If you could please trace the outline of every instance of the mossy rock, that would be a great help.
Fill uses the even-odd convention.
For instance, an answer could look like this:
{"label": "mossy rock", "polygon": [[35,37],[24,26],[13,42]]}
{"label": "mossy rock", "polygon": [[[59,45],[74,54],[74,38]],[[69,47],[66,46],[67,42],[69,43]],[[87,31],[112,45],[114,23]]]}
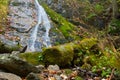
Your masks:
{"label": "mossy rock", "polygon": [[30,64],[16,56],[11,54],[0,54],[0,69],[3,70],[7,70],[7,71],[18,75],[22,77],[25,77],[31,72],[37,73],[41,71],[41,70]]}
{"label": "mossy rock", "polygon": [[74,54],[74,49],[72,45],[75,45],[72,43],[68,43],[70,44],[59,45],[61,46],[55,46],[51,48],[48,48],[43,51],[44,61],[46,65],[55,64],[56,64],[63,67],[70,65],[71,65],[71,61],[73,60]]}
{"label": "mossy rock", "polygon": [[21,53],[20,52],[19,57],[28,62],[34,65],[39,65],[40,64],[44,65],[43,61],[42,60],[43,56],[42,58],[42,53],[41,52],[37,52],[31,53],[33,52],[30,52],[26,53]]}
{"label": "mossy rock", "polygon": [[[80,61],[82,60],[78,60],[79,59],[84,58],[82,57],[83,53],[80,55],[79,56],[80,51],[85,51],[88,49],[89,52],[89,49],[95,45],[96,43],[97,45],[97,39],[93,38],[87,38],[82,40],[81,41],[77,41],[69,43],[62,45],[54,46],[50,48],[45,49],[43,52],[44,63],[47,65],[54,64],[52,65],[56,64],[63,67],[66,66],[71,65],[72,62],[76,62],[76,58],[77,60],[77,62],[77,63],[81,63]],[[80,56],[81,58],[79,58]],[[86,48],[87,46],[87,49]]]}
{"label": "mossy rock", "polygon": [[60,30],[67,40],[71,41],[79,38],[77,35],[77,32],[78,28],[74,25],[68,21],[63,17],[62,16],[51,9],[45,4],[42,4],[42,5],[46,11],[47,13],[50,17],[52,21],[58,25],[57,29],[58,28]]}
{"label": "mossy rock", "polygon": [[[95,45],[97,45],[98,42],[97,42],[98,40],[96,38],[86,38],[82,40],[77,42],[76,41],[74,46],[74,60],[73,60],[73,63],[74,65],[83,65],[84,62],[86,62],[86,61],[84,61],[84,58],[89,55],[92,55],[92,54],[96,53],[96,50],[98,50],[95,48],[95,51],[90,49],[94,49],[93,47],[94,47]],[[98,48],[98,47],[97,47]],[[87,62],[88,62],[88,61]]]}
{"label": "mossy rock", "polygon": [[13,51],[19,51],[20,49],[20,45],[16,45],[12,46],[4,44],[1,42],[0,43],[0,53],[11,53]]}
{"label": "mossy rock", "polygon": [[87,50],[88,50],[94,46],[96,43],[97,45],[97,39],[95,38],[86,38],[84,39],[80,42],[80,44],[81,48]]}

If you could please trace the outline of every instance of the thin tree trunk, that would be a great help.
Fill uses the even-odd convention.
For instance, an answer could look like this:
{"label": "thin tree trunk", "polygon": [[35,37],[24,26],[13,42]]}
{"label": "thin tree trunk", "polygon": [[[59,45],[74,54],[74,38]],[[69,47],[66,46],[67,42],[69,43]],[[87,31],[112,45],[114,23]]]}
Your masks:
{"label": "thin tree trunk", "polygon": [[112,4],[113,12],[113,18],[117,18],[118,14],[118,10],[117,1],[116,0],[112,0]]}

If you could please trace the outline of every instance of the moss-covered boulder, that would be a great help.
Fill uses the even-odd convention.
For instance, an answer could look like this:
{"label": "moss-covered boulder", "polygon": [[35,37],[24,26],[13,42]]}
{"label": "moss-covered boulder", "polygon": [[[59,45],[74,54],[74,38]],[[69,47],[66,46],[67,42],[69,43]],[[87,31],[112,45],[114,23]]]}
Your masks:
{"label": "moss-covered boulder", "polygon": [[[84,39],[81,41],[80,42],[78,41],[73,42],[62,45],[56,46],[49,48],[45,49],[43,52],[43,58],[45,59],[43,59],[46,65],[52,64],[56,64],[60,66],[72,65],[71,64],[72,61],[77,59],[78,58],[83,57],[81,55],[79,56],[80,51],[84,51],[84,53],[88,48],[88,50],[96,44],[97,44],[97,39],[91,38],[87,39]],[[87,46],[87,49],[86,48]]]}
{"label": "moss-covered boulder", "polygon": [[96,44],[97,44],[97,39],[95,38],[87,38],[83,39],[80,43],[81,48],[84,49],[89,49]]}
{"label": "moss-covered boulder", "polygon": [[70,65],[72,60],[73,60],[74,54],[74,49],[72,45],[75,45],[71,43],[70,44],[66,44],[58,46],[55,46],[51,48],[48,48],[43,51],[44,61],[46,65],[52,64],[56,64],[60,66],[65,66]]}
{"label": "moss-covered boulder", "polygon": [[13,73],[23,77],[24,76],[25,77],[26,76],[31,72],[35,72],[36,73],[40,72],[40,70],[31,64],[23,60],[16,56],[9,54],[0,54],[0,69],[6,70]]}
{"label": "moss-covered boulder", "polygon": [[20,49],[20,45],[8,45],[1,42],[0,43],[0,53],[11,53],[13,51],[19,51]]}

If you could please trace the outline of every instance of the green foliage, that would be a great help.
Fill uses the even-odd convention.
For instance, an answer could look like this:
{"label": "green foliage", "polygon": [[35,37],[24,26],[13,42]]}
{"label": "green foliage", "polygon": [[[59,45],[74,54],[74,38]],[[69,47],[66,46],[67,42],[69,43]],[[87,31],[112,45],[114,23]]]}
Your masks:
{"label": "green foliage", "polygon": [[90,64],[86,63],[84,63],[81,67],[81,68],[86,70],[89,71],[91,70],[92,66]]}
{"label": "green foliage", "polygon": [[77,77],[76,75],[75,80],[82,80],[84,79],[78,76]]}
{"label": "green foliage", "polygon": [[115,56],[115,66],[120,72],[120,52],[116,52],[118,53],[114,54]]}
{"label": "green foliage", "polygon": [[[73,63],[76,65],[84,65],[82,64],[87,62],[88,61],[83,59],[88,55],[91,55],[93,52],[92,53],[91,48],[97,44],[97,39],[93,38],[86,38],[82,40],[74,46],[74,59]],[[85,66],[87,65],[86,63]]]}
{"label": "green foliage", "polygon": [[90,19],[96,16],[96,14],[94,13],[90,13],[87,17],[87,19]]}
{"label": "green foliage", "polygon": [[109,33],[116,34],[120,34],[120,20],[116,19],[114,19],[113,21],[112,19],[111,25],[109,27]]}
{"label": "green foliage", "polygon": [[1,31],[3,31],[4,27],[5,29],[7,16],[8,8],[9,0],[0,0],[0,32],[1,34],[2,32]]}
{"label": "green foliage", "polygon": [[8,0],[0,0],[0,4],[3,5],[7,5],[8,4]]}
{"label": "green foliage", "polygon": [[103,12],[104,10],[104,6],[100,5],[101,4],[96,4],[94,7],[96,13],[98,14]]}
{"label": "green foliage", "polygon": [[82,66],[80,67],[89,71],[90,70],[92,70],[92,72],[99,73],[100,70],[101,72],[101,76],[103,77],[107,77],[109,74],[110,76],[111,70],[115,67],[117,66],[115,64],[117,63],[114,55],[115,53],[110,46],[109,44],[109,46],[103,43],[103,45],[105,45],[105,46],[104,50],[101,50],[101,47],[103,47],[99,44],[97,39],[91,38],[86,38],[88,39],[84,39],[81,41],[80,42],[79,46],[77,46],[76,50],[78,47],[78,53],[75,55],[78,57],[75,57],[74,62],[74,64]]}
{"label": "green foliage", "polygon": [[39,61],[43,61],[44,57],[43,55],[40,55],[38,56],[39,60],[38,58]]}
{"label": "green foliage", "polygon": [[[114,53],[112,54],[107,55],[103,55],[99,56],[95,55],[90,56],[90,60],[89,58],[90,61],[89,61],[93,67],[92,68],[92,72],[98,73],[97,72],[101,71],[101,76],[104,77],[108,77],[111,73],[112,70],[115,66],[115,58]],[[108,53],[107,52],[107,54],[108,54]]]}

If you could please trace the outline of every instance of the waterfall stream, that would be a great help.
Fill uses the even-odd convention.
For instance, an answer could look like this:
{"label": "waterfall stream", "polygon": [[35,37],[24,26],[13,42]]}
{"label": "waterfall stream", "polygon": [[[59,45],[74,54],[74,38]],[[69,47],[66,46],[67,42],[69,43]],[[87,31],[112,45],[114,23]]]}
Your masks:
{"label": "waterfall stream", "polygon": [[36,51],[41,51],[41,45],[38,50],[36,50],[36,45],[38,45],[37,41],[36,43],[37,39],[37,34],[39,29],[37,28],[42,27],[46,28],[45,29],[45,33],[42,35],[41,39],[42,37],[42,43],[41,44],[47,47],[51,47],[51,45],[49,35],[49,31],[51,27],[50,22],[46,13],[43,7],[39,4],[38,0],[35,0],[35,4],[37,11],[37,16],[38,14],[37,19],[38,17],[37,21],[38,21],[36,25],[33,29],[31,33],[30,37],[28,41],[27,48],[26,52],[32,52]]}

